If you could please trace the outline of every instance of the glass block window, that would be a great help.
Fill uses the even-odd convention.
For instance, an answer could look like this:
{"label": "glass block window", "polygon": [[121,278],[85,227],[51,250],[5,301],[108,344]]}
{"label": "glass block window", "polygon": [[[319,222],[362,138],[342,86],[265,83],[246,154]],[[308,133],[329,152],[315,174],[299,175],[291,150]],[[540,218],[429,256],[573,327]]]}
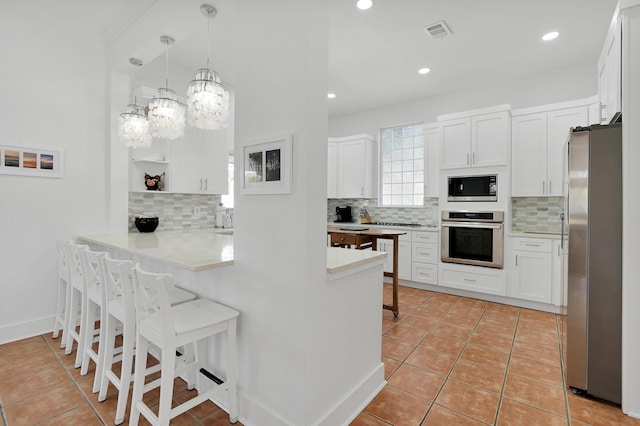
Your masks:
{"label": "glass block window", "polygon": [[425,154],[422,123],[381,129],[380,134],[381,147],[380,152],[380,168],[381,196],[379,202],[380,206],[424,206],[424,164]]}

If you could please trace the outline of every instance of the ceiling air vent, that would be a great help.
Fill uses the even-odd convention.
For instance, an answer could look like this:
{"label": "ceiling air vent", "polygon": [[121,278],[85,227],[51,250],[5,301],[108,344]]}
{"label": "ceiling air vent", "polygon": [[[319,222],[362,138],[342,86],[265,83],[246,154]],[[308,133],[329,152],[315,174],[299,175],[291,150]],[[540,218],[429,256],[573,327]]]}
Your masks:
{"label": "ceiling air vent", "polygon": [[426,26],[423,28],[426,33],[434,39],[438,39],[443,38],[452,34],[451,30],[448,27],[444,21],[442,21]]}

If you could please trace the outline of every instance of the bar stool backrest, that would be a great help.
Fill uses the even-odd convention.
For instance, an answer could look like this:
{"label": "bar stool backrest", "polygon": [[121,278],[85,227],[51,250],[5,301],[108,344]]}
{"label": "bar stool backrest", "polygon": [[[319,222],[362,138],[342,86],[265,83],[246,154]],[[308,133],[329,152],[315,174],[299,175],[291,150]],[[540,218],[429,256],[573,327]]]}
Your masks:
{"label": "bar stool backrest", "polygon": [[128,260],[120,260],[111,258],[109,254],[101,258],[99,263],[101,279],[103,284],[102,288],[104,301],[108,304],[118,298],[122,298],[122,302],[125,309],[124,313],[127,321],[134,325],[135,321],[135,305],[132,278],[132,269],[134,265],[132,261]]}
{"label": "bar stool backrest", "polygon": [[163,339],[171,338],[175,338],[175,327],[168,292],[168,288],[173,286],[172,276],[168,274],[153,273],[142,270],[138,262],[133,271],[133,275],[136,315],[138,328],[146,320],[151,321],[156,325],[160,327],[159,331]]}
{"label": "bar stool backrest", "polygon": [[99,271],[99,264],[100,258],[104,257],[107,253],[88,250],[80,250],[81,265],[83,278],[86,286],[85,291],[97,291],[101,292],[101,281]]}
{"label": "bar stool backrest", "polygon": [[83,271],[81,257],[81,252],[88,250],[89,247],[85,245],[78,245],[73,242],[69,242],[66,246],[68,250],[67,253],[67,258],[69,269],[69,278],[72,285],[76,288],[82,291],[83,287]]}
{"label": "bar stool backrest", "polygon": [[58,264],[59,278],[62,279],[67,283],[69,282],[69,261],[66,247],[71,241],[67,241],[57,240],[56,243],[58,255]]}

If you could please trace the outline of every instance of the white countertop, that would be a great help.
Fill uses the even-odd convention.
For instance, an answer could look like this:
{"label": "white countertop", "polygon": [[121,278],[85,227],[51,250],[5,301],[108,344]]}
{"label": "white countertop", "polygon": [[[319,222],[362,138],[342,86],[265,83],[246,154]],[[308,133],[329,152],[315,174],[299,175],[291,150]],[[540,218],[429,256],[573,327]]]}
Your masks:
{"label": "white countertop", "polygon": [[384,252],[367,250],[358,250],[343,248],[331,247],[327,247],[327,272],[332,274],[344,271],[348,269],[374,262],[380,261],[384,261],[388,253]]}
{"label": "white countertop", "polygon": [[371,229],[386,229],[393,230],[416,231],[439,232],[440,230],[439,225],[430,224],[426,224],[421,226],[398,226],[382,225],[362,224],[358,222],[328,222],[327,225],[332,227],[337,226],[337,227],[344,226],[361,226],[368,227]]}
{"label": "white countertop", "polygon": [[150,233],[124,233],[112,234],[80,235],[78,239],[87,242],[101,245],[106,247],[120,250],[170,264],[182,268],[193,271],[200,271],[225,266],[232,265],[234,259],[233,236],[221,234],[211,229],[190,229],[192,230],[169,231],[158,231]]}

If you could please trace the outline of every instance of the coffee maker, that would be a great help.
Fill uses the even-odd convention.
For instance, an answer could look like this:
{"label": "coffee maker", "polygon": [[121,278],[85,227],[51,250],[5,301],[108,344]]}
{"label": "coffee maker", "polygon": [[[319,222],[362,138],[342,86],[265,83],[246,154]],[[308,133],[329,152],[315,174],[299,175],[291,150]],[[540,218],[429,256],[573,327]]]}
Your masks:
{"label": "coffee maker", "polygon": [[336,209],[336,218],[335,222],[351,222],[353,221],[352,217],[351,206],[337,206]]}

